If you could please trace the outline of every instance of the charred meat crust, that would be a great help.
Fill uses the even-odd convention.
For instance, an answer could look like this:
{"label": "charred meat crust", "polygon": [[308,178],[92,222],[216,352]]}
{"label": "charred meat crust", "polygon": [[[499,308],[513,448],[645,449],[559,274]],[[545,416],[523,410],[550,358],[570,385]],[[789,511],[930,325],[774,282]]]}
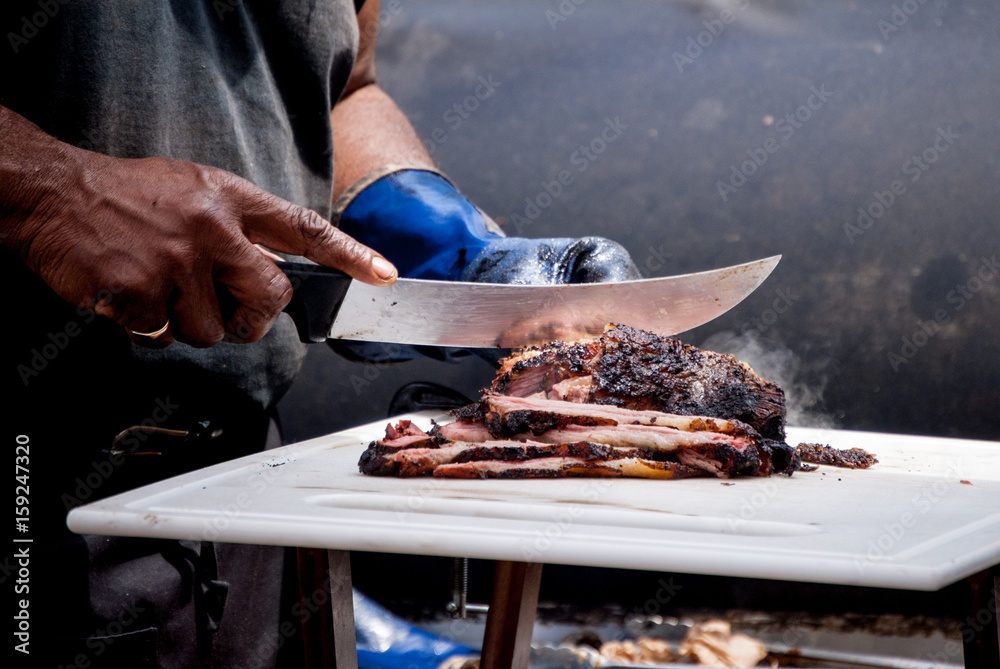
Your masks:
{"label": "charred meat crust", "polygon": [[367,475],[392,476],[397,476],[399,473],[399,465],[398,461],[390,460],[386,458],[388,451],[380,446],[379,441],[373,441],[362,454],[358,464],[360,472]]}
{"label": "charred meat crust", "polygon": [[641,410],[651,409],[673,414],[705,416],[740,420],[750,425],[765,438],[784,440],[785,406],[784,393],[779,387],[762,379],[732,355],[703,351],[676,340],[622,325],[613,325],[597,341],[581,343],[555,343],[542,347],[531,347],[504,360],[491,388],[494,393],[521,396],[548,392],[557,384],[571,377],[590,375],[593,379],[587,402],[612,405]]}
{"label": "charred meat crust", "polygon": [[568,378],[589,374],[588,362],[601,354],[601,340],[589,342],[579,342],[573,343],[553,342],[542,347],[536,346],[528,347],[501,361],[501,367],[494,379],[491,389],[493,393],[525,396],[548,388]]}
{"label": "charred meat crust", "polygon": [[696,466],[704,462],[705,471],[721,478],[730,478],[738,476],[745,476],[768,475],[771,471],[762,471],[760,458],[756,448],[750,448],[740,449],[728,444],[722,444],[710,447],[704,447],[698,446],[686,448],[677,452],[676,457],[683,463]]}
{"label": "charred meat crust", "polygon": [[500,414],[493,412],[486,413],[484,421],[491,435],[505,438],[524,433],[529,433],[533,435],[540,435],[550,430],[562,428],[571,425],[594,427],[603,426],[614,426],[619,423],[613,419],[590,416],[573,416],[544,411],[528,410],[515,410]]}
{"label": "charred meat crust", "polygon": [[814,443],[801,443],[794,449],[803,462],[828,465],[853,469],[866,469],[879,462],[874,455],[858,448],[846,449],[838,449],[825,445]]}
{"label": "charred meat crust", "polygon": [[783,390],[763,380],[732,355],[703,351],[674,339],[664,338],[633,328],[618,326],[604,333],[603,353],[595,363],[592,396],[595,402],[624,406],[632,400],[639,403],[631,408],[648,408],[683,415],[702,415],[740,420],[750,425],[765,438],[784,439],[785,400]]}
{"label": "charred meat crust", "polygon": [[488,460],[499,461],[521,461],[546,457],[572,457],[587,460],[607,460],[625,457],[637,457],[652,458],[653,453],[645,449],[625,449],[589,442],[576,442],[567,444],[526,444],[519,448],[494,447],[487,444],[478,444],[457,455],[453,461],[457,463]]}
{"label": "charred meat crust", "polygon": [[482,402],[480,401],[446,412],[457,421],[477,422],[481,422],[483,414]]}
{"label": "charred meat crust", "polygon": [[[755,443],[760,451],[766,451],[766,457],[769,462],[768,470],[774,473],[784,474],[790,476],[795,472],[802,470],[802,462],[796,449],[784,442],[771,439],[762,439]],[[761,456],[763,461],[765,456]]]}

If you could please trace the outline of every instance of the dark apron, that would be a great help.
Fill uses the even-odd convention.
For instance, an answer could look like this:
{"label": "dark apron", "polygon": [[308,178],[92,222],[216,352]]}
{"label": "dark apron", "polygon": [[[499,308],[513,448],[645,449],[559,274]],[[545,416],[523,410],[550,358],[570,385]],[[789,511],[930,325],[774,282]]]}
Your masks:
{"label": "dark apron", "polygon": [[[97,319],[66,334],[68,325],[81,323],[76,310],[39,290],[29,290],[32,277],[21,274],[6,284],[11,288],[2,342],[5,391],[3,426],[12,452],[16,434],[30,442],[30,516],[22,547],[30,551],[30,581],[23,592],[30,614],[30,656],[14,652],[16,666],[102,668],[273,667],[280,648],[298,641],[292,601],[281,601],[283,548],[219,544],[209,541],[182,541],[78,535],[69,531],[64,519],[71,508],[165,478],[279,445],[280,437],[271,416],[228,384],[228,379],[178,365],[153,373],[131,366],[128,340],[116,325]],[[143,434],[118,444],[127,455],[109,454],[113,438],[124,428],[138,424],[190,430],[204,438],[190,440]],[[6,276],[16,267],[1,253]],[[201,420],[209,418],[212,429],[199,432]],[[223,434],[207,439],[217,427]]]}
{"label": "dark apron", "polygon": [[[109,668],[134,667],[222,667],[261,668],[274,666],[280,648],[295,631],[281,635],[280,619],[295,623],[290,607],[282,604],[283,548],[222,543],[72,534],[68,530],[46,541],[48,557],[58,558],[46,570],[44,601],[48,609],[44,628],[46,666]],[[112,476],[136,477],[148,483],[149,471],[130,471],[127,461]],[[276,428],[269,432],[268,446],[280,445]],[[133,485],[122,480],[114,488]],[[152,438],[144,445],[155,448]],[[199,465],[213,464],[204,459]]]}

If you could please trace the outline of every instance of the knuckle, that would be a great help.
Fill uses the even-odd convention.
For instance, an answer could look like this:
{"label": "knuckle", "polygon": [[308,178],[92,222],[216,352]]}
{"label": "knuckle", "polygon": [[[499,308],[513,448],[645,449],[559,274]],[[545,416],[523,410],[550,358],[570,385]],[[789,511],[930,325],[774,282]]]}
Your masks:
{"label": "knuckle", "polygon": [[252,301],[242,304],[233,314],[226,326],[227,340],[248,343],[258,340],[265,335],[292,297],[292,287],[286,276],[279,271],[267,272],[266,279]]}
{"label": "knuckle", "polygon": [[293,205],[293,209],[289,213],[293,225],[305,242],[307,253],[313,252],[317,249],[330,244],[334,242],[336,230],[332,225],[313,211]]}
{"label": "knuckle", "polygon": [[293,287],[287,277],[276,269],[271,272],[266,284],[262,293],[262,311],[271,312],[275,315],[283,310],[292,298]]}

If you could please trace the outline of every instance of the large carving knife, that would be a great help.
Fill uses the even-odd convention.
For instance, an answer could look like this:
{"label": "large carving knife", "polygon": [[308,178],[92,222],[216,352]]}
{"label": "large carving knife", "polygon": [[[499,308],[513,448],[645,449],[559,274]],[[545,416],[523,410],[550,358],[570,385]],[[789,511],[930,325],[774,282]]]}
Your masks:
{"label": "large carving knife", "polygon": [[295,263],[277,263],[293,282],[294,296],[286,311],[292,316],[303,342],[319,342],[330,338],[352,340],[469,348],[514,348],[560,340],[573,340],[599,336],[610,322],[627,325],[670,336],[706,323],[726,312],[755,290],[777,265],[780,255],[735,266],[676,276],[612,283],[529,286],[400,279],[388,287],[375,287],[355,281],[342,272],[319,266]]}

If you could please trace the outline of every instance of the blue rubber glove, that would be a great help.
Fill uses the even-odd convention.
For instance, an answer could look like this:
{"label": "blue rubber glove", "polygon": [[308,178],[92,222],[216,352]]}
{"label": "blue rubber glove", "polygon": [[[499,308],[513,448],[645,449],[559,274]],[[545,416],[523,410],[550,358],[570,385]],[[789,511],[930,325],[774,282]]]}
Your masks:
{"label": "blue rubber glove", "polygon": [[620,244],[601,237],[585,237],[580,239],[568,238],[530,239],[520,238],[502,238],[492,242],[479,252],[463,271],[460,280],[473,282],[534,285],[553,284],[615,282],[641,278],[627,251]]}
{"label": "blue rubber glove", "polygon": [[361,189],[338,200],[335,210],[345,204],[339,218],[339,226],[342,231],[380,252],[396,266],[400,277],[445,280],[459,280],[467,264],[492,242],[504,238],[499,228],[467,199],[443,176],[428,170],[405,169],[382,176]]}
{"label": "blue rubber glove", "polygon": [[[529,285],[622,281],[640,278],[639,271],[622,245],[601,237],[530,239],[505,237],[496,224],[464,196],[443,176],[431,170],[390,167],[367,177],[346,192],[334,205],[334,220],[344,232],[381,253],[396,266],[401,277]],[[457,350],[426,347],[393,347],[391,356],[385,345],[339,341],[329,344],[346,357],[363,361],[386,362],[410,359],[421,355],[453,360]]]}
{"label": "blue rubber glove", "polygon": [[551,284],[620,281],[639,278],[639,273],[626,250],[619,244],[600,237],[533,239],[505,237],[497,225],[437,172],[420,169],[402,169],[376,178],[345,194],[337,203],[340,229],[361,242],[379,251],[397,267],[401,277],[494,283]]}
{"label": "blue rubber glove", "polygon": [[353,590],[358,665],[360,669],[436,669],[448,658],[456,655],[465,656],[479,655],[474,650],[414,627],[364,595],[357,590]]}

